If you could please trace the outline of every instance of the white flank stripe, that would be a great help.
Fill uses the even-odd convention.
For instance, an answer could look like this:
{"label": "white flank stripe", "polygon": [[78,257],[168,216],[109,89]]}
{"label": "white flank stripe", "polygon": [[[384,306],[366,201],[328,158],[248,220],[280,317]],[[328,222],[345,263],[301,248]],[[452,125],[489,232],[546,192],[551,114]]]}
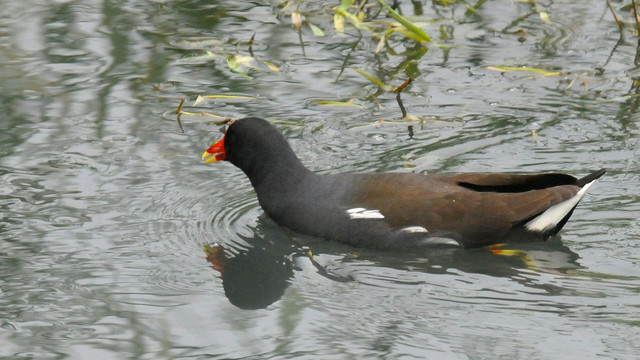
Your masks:
{"label": "white flank stripe", "polygon": [[529,231],[543,232],[557,225],[578,203],[595,180],[585,185],[576,195],[569,199],[552,206],[535,218],[528,222],[525,226]]}
{"label": "white flank stripe", "polygon": [[432,246],[454,246],[458,247],[461,245],[456,240],[448,238],[442,237],[429,237],[422,240],[420,242],[421,245]]}
{"label": "white flank stripe", "polygon": [[426,228],[419,226],[408,226],[410,227],[406,227],[399,230],[403,232],[416,233],[428,233],[428,231]]}
{"label": "white flank stripe", "polygon": [[381,214],[379,210],[368,210],[364,208],[354,208],[346,210],[346,211],[350,218],[351,219],[383,219],[384,217],[385,216]]}

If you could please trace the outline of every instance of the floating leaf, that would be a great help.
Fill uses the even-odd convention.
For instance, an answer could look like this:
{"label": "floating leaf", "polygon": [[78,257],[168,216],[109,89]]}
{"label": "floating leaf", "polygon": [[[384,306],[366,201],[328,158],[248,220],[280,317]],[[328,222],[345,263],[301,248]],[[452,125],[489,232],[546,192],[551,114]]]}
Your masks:
{"label": "floating leaf", "polygon": [[298,32],[299,31],[300,31],[302,23],[302,17],[300,13],[296,11],[294,11],[291,15],[292,23]]}
{"label": "floating leaf", "polygon": [[351,99],[347,101],[339,101],[319,100],[313,100],[312,103],[325,106],[329,106],[350,107],[362,107],[362,105],[352,103],[356,100],[355,99]]}
{"label": "floating leaf", "polygon": [[467,11],[465,12],[465,16],[469,17],[470,16],[477,13],[478,8],[486,2],[488,0],[479,0],[474,6],[467,5]]}
{"label": "floating leaf", "polygon": [[548,13],[544,11],[540,11],[539,14],[542,21],[549,25],[553,25],[553,24],[549,17]]}
{"label": "floating leaf", "polygon": [[407,28],[403,26],[397,26],[390,30],[392,30],[400,33],[406,37],[415,41],[422,43],[424,42],[422,38],[414,32]]}
{"label": "floating leaf", "polygon": [[385,84],[380,80],[362,70],[357,68],[352,68],[373,83],[377,85],[382,89],[386,91],[392,91],[393,88],[390,86]]}
{"label": "floating leaf", "polygon": [[243,74],[243,75],[247,75],[241,68],[240,64],[237,61],[235,56],[228,56],[227,59],[227,64],[230,70],[234,71],[235,72]]}
{"label": "floating leaf", "polygon": [[431,42],[431,38],[420,28],[411,22],[395,11],[387,4],[382,0],[375,0],[388,11],[390,16],[404,26],[411,32],[416,36],[417,41],[422,43],[427,42]]}
{"label": "floating leaf", "polygon": [[211,51],[206,51],[205,54],[201,55],[189,56],[180,58],[179,61],[186,61],[184,62],[193,61],[206,61],[214,59],[217,56]]}
{"label": "floating leaf", "polygon": [[199,104],[204,98],[204,97],[199,95],[194,102],[193,106],[195,106]]}
{"label": "floating leaf", "polygon": [[260,70],[254,65],[255,61],[255,57],[249,56],[235,55],[234,57],[238,64],[248,67],[255,70]]}
{"label": "floating leaf", "polygon": [[349,9],[352,5],[353,4],[353,0],[343,0],[338,8],[345,11]]}
{"label": "floating leaf", "polygon": [[278,66],[271,62],[265,61],[264,63],[271,71],[276,72],[280,72],[280,70]]}
{"label": "floating leaf", "polygon": [[489,70],[505,72],[512,72],[517,71],[524,72],[528,72],[541,74],[545,76],[558,76],[564,74],[563,72],[551,71],[536,68],[520,67],[497,66],[490,66],[486,68]]}
{"label": "floating leaf", "polygon": [[199,95],[194,102],[193,106],[195,106],[201,102],[205,99],[255,99],[255,97],[239,95]]}
{"label": "floating leaf", "polygon": [[344,31],[344,16],[336,12],[336,14],[334,14],[334,27],[337,33],[343,33]]}
{"label": "floating leaf", "polygon": [[387,35],[393,32],[393,29],[390,29],[385,32],[384,36],[381,37],[376,48],[375,53],[378,54],[387,43]]}
{"label": "floating leaf", "polygon": [[309,27],[310,27],[313,33],[316,37],[321,37],[325,36],[325,34],[322,29],[321,29],[317,26],[313,24],[309,23]]}
{"label": "floating leaf", "polygon": [[242,68],[244,67],[253,70],[260,71],[261,69],[256,66],[255,63],[256,62],[255,58],[251,56],[235,55],[231,55],[227,57],[227,63],[230,69],[235,72],[239,73],[243,75],[248,75],[246,71]]}
{"label": "floating leaf", "polygon": [[[364,23],[356,16],[340,8],[336,8],[334,11],[338,14],[342,16],[344,21],[345,18],[349,20],[357,29],[366,30],[370,30],[369,26],[368,26]],[[334,17],[334,23],[335,21],[335,15]],[[344,24],[341,25],[344,27]]]}
{"label": "floating leaf", "polygon": [[417,122],[421,121],[421,119],[415,115],[409,114],[408,114],[402,118],[406,119],[405,120]]}
{"label": "floating leaf", "polygon": [[371,30],[370,27],[364,24],[364,14],[365,13],[361,12],[356,16],[348,12],[349,8],[353,5],[353,0],[343,0],[340,5],[333,10],[337,13],[334,16],[334,23],[337,33],[344,33],[344,22],[345,18],[349,20],[357,29],[366,30]]}

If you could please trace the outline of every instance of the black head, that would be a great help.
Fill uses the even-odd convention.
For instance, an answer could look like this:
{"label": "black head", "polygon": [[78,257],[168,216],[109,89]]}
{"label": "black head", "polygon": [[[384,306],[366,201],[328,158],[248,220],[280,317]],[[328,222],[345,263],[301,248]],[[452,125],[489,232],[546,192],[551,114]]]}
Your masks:
{"label": "black head", "polygon": [[222,140],[213,144],[203,155],[207,162],[212,162],[222,160],[227,160],[242,170],[254,184],[267,174],[277,172],[283,169],[290,169],[303,167],[284,137],[273,125],[264,119],[256,117],[248,117],[231,122]]}

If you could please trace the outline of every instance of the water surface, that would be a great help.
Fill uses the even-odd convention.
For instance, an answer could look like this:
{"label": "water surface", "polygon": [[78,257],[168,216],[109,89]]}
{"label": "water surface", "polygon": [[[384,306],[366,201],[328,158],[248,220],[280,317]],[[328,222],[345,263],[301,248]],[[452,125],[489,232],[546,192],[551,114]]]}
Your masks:
{"label": "water surface", "polygon": [[[550,359],[635,359],[640,351],[640,250],[638,68],[634,63],[637,41],[629,27],[621,33],[604,3],[587,5],[564,1],[533,5],[514,2],[487,2],[473,15],[464,6],[403,2],[400,9],[446,48],[428,45],[428,51],[397,34],[389,37],[389,47],[375,53],[380,39],[346,22],[344,35],[334,31],[332,2],[300,3],[305,23],[300,37],[290,19],[298,3],[217,1],[32,1],[4,3],[0,18],[0,230],[0,357],[15,359],[325,358]],[[486,249],[442,249],[422,254],[392,253],[359,249],[295,234],[278,227],[262,213],[248,180],[230,164],[202,164],[201,151],[222,135],[211,117],[183,116],[184,133],[179,130],[174,112],[182,97],[187,99],[185,109],[228,117],[259,116],[274,121],[307,166],[322,173],[395,171],[402,172],[566,172],[580,176],[605,166],[609,172],[588,193],[559,237],[543,243],[504,247],[514,256],[497,255]],[[393,94],[383,91],[352,69],[359,68],[396,87],[411,75],[416,79],[402,94],[406,108],[423,122],[402,120]],[[557,76],[491,70],[496,66],[521,66],[563,72]],[[234,72],[227,60],[253,53],[257,68]],[[253,99],[209,99],[193,107],[197,95],[244,95]],[[324,106],[316,101],[351,101],[358,106]],[[618,16],[631,24],[632,16],[617,4]],[[323,28],[325,37],[314,36],[307,23]]]}

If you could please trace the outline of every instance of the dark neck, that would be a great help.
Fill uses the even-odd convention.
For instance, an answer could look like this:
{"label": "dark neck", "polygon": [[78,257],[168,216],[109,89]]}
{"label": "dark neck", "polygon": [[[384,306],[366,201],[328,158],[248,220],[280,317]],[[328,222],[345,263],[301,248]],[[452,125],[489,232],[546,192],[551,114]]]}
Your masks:
{"label": "dark neck", "polygon": [[260,153],[255,153],[248,158],[244,158],[241,164],[237,164],[247,176],[250,180],[253,186],[259,194],[268,188],[277,193],[287,192],[296,189],[301,181],[306,177],[314,174],[303,165],[289,146],[282,146],[278,147],[272,147],[267,150]]}

